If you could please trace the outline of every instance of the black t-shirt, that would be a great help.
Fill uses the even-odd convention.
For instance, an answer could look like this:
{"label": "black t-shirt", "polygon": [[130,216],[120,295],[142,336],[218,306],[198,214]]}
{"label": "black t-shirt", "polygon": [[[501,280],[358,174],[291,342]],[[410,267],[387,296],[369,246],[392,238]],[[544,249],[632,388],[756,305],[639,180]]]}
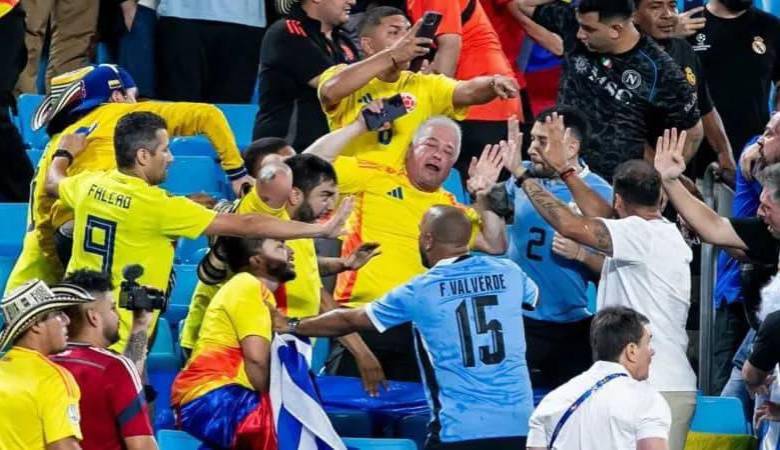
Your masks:
{"label": "black t-shirt", "polygon": [[780,20],[770,14],[751,8],[738,18],[730,19],[718,18],[705,10],[706,25],[701,31],[689,38],[694,50],[699,57],[706,73],[708,85],[715,105],[722,119],[734,153],[737,159],[744,146],[751,137],[762,133],[769,118],[768,103],[771,83],[780,79],[780,66],[777,62],[780,45]]}
{"label": "black t-shirt", "polygon": [[558,95],[558,104],[571,106],[587,114],[592,131],[591,139],[582,155],[592,170],[610,181],[617,165],[628,160],[643,158],[646,141],[654,144],[657,130],[672,127],[687,129],[695,125],[699,119],[695,91],[686,80],[680,67],[650,38],[642,36],[634,48],[620,55],[600,54],[591,51],[575,37],[579,26],[573,5],[558,2],[536,7],[533,20],[561,36],[564,43],[563,70]]}
{"label": "black t-shirt", "polygon": [[331,41],[322,34],[320,22],[308,17],[296,2],[289,16],[274,23],[266,32],[261,49],[261,65],[259,81],[259,108],[252,139],[271,136],[286,138],[298,151],[302,151],[317,139],[330,131],[318,99],[316,89],[308,85],[308,81],[322,73],[326,69],[336,64],[355,62],[358,54],[357,47],[338,29],[333,29]]}
{"label": "black t-shirt", "polygon": [[750,218],[729,218],[730,222],[736,233],[747,246],[746,256],[754,262],[764,264],[777,264],[780,247],[780,242],[771,234],[763,220],[757,217]]}
{"label": "black t-shirt", "polygon": [[771,371],[775,364],[780,363],[780,311],[776,311],[768,315],[762,323],[756,335],[754,342],[752,351],[749,358],[749,363],[759,369],[767,372]]}
{"label": "black t-shirt", "polygon": [[698,106],[701,117],[712,111],[713,107],[713,103],[701,62],[690,44],[685,39],[670,39],[660,42],[658,42],[661,46],[683,70],[683,74],[686,80],[696,90]]}

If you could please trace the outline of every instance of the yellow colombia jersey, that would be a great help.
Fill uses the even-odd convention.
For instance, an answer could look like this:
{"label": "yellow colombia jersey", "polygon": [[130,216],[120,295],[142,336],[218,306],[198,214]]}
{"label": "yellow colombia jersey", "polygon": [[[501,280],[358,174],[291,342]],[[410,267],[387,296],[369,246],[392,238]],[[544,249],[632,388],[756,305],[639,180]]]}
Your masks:
{"label": "yellow colombia jersey", "polygon": [[263,283],[249,273],[239,273],[234,276],[220,288],[208,306],[202,323],[202,332],[198,338],[192,355],[187,365],[176,378],[172,387],[172,404],[183,405],[215,389],[231,384],[236,384],[254,390],[246,374],[240,341],[248,336],[258,336],[271,342],[272,336],[272,326],[271,317],[265,302],[274,303],[273,294]]}
{"label": "yellow colombia jersey", "polygon": [[79,405],[80,395],[79,387],[70,372],[54,363],[38,352],[20,347],[12,347],[0,360],[0,431],[0,448],[4,450],[18,450],[41,449],[59,440],[71,437],[81,440]]}
{"label": "yellow colombia jersey", "polygon": [[[298,239],[285,242],[293,250],[296,278],[279,287],[275,293],[278,307],[289,316],[296,317],[305,317],[318,314],[320,304],[322,287],[313,239]],[[180,341],[181,346],[189,349],[193,348],[197,339],[205,311],[210,301],[221,285],[211,286],[198,281],[194,291],[182,330]],[[240,200],[235,212],[240,214],[255,213],[265,214],[285,220],[291,220],[285,208],[272,208],[259,198],[255,189]]]}
{"label": "yellow colombia jersey", "polygon": [[[149,185],[142,179],[111,170],[107,172],[87,172],[62,180],[59,186],[60,199],[64,207],[72,208],[75,214],[72,256],[66,271],[86,268],[110,273],[117,288],[114,293],[117,299],[123,269],[129,264],[140,264],[144,269],[144,273],[137,282],[163,291],[167,290],[173,264],[175,240],[180,237],[193,239],[201,235],[218,214],[182,196],[170,196],[164,189]],[[113,347],[124,350],[133,313],[120,307],[120,342]]]}
{"label": "yellow colombia jersey", "polygon": [[121,117],[131,112],[140,111],[154,112],[166,120],[170,136],[203,134],[211,141],[217,152],[224,170],[229,174],[240,174],[243,170],[243,162],[228,124],[221,111],[213,105],[190,103],[143,102],[134,104],[110,103],[102,105],[68,127],[60,134],[54,136],[47,146],[39,164],[31,186],[31,198],[28,213],[28,232],[25,236],[23,250],[6,285],[6,293],[33,278],[53,283],[62,279],[63,269],[54,251],[53,231],[72,218],[72,213],[59,202],[46,194],[44,187],[46,176],[61,136],[79,131],[93,129],[87,136],[85,150],[76,157],[66,172],[69,177],[85,171],[103,171],[116,168],[116,163],[113,139],[116,125]]}
{"label": "yellow colombia jersey", "polygon": [[[351,307],[358,307],[371,302],[426,270],[421,263],[418,243],[419,225],[426,211],[434,205],[458,205],[453,195],[441,189],[434,192],[423,192],[413,187],[405,172],[352,157],[338,157],[334,163],[339,182],[339,189],[342,194],[355,196],[355,206],[348,223],[348,233],[342,246],[342,255],[348,254],[364,242],[380,242],[382,253],[358,271],[347,271],[338,275],[334,298],[341,303]],[[465,208],[466,213],[476,225],[479,221],[479,216],[473,209]]]}
{"label": "yellow colombia jersey", "polygon": [[[448,116],[456,120],[462,120],[466,117],[467,107],[453,109],[453,95],[458,82],[443,75],[432,75],[403,71],[396,82],[388,83],[374,78],[369,83],[343,99],[332,110],[324,109],[331,130],[339,129],[355,121],[363,108],[372,100],[388,98],[400,93],[409,113],[393,121],[391,129],[378,132],[368,132],[352,140],[341,154],[345,156],[356,156],[362,159],[379,163],[396,168],[402,168],[407,150],[413,139],[414,134],[422,123],[433,116],[440,115]],[[337,65],[328,69],[319,76],[319,87],[347,66]]]}

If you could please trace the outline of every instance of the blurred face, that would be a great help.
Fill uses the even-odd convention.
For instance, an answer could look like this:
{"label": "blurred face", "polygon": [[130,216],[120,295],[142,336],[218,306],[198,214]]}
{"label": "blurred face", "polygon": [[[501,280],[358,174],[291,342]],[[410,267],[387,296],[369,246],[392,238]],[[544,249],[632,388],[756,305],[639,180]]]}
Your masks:
{"label": "blurred face", "polygon": [[590,50],[597,53],[608,53],[615,47],[615,42],[619,37],[620,34],[618,30],[621,25],[612,23],[603,23],[599,21],[599,13],[595,12],[590,12],[583,14],[577,13],[577,18],[579,22],[580,26],[577,33],[577,38]]}
{"label": "blurred face", "polygon": [[460,145],[457,132],[452,127],[439,124],[428,125],[417,142],[408,152],[406,164],[407,172],[411,182],[419,189],[429,192],[436,191],[443,183],[458,157]]}
{"label": "blurred face", "polygon": [[645,324],[643,335],[638,344],[629,344],[629,350],[632,354],[632,361],[635,365],[635,369],[633,372],[634,378],[640,381],[645,380],[649,377],[649,371],[652,358],[655,352],[651,345],[652,334],[648,326]]}
{"label": "blurred face", "polygon": [[45,317],[38,325],[43,328],[42,332],[49,343],[51,353],[58,353],[64,351],[67,347],[68,334],[67,327],[70,322],[66,314],[62,311],[55,311],[47,314]]}
{"label": "blurred face", "polygon": [[761,193],[760,198],[760,202],[757,214],[767,226],[768,229],[775,238],[780,239],[780,202],[774,199],[774,195],[778,192],[774,189],[764,188]]}
{"label": "blurred face", "polygon": [[321,21],[332,27],[345,24],[349,19],[351,8],[355,3],[355,0],[320,0],[317,6]]}
{"label": "blurred face", "polygon": [[362,49],[368,57],[390,47],[398,41],[411,27],[410,22],[402,15],[382,17],[380,24],[374,28],[371,32],[366,35],[361,37],[360,41]]}
{"label": "blurred face", "polygon": [[286,245],[284,241],[272,239],[265,239],[260,249],[258,256],[265,262],[266,270],[269,276],[281,283],[295,279],[295,274],[293,262],[293,251]]}
{"label": "blurred face", "polygon": [[653,38],[657,40],[666,40],[673,37],[674,28],[677,21],[677,8],[676,1],[672,0],[643,0],[639,3],[634,20],[642,32],[648,34]]}
{"label": "blurred face", "polygon": [[294,219],[303,222],[311,223],[323,218],[332,212],[338,200],[338,189],[336,184],[331,179],[320,184],[310,191],[303,202],[295,213]]}
{"label": "blurred face", "polygon": [[763,151],[767,160],[767,164],[771,164],[780,161],[780,113],[775,113],[767,124],[763,134],[759,137],[758,142],[759,144],[763,145]]}
{"label": "blurred face", "polygon": [[547,128],[543,123],[535,122],[531,131],[531,142],[528,151],[529,157],[533,165],[534,173],[540,177],[545,178],[553,178],[556,174],[555,170],[548,166],[541,157],[541,154],[544,150],[547,144],[547,139],[548,135]]}
{"label": "blurred face", "polygon": [[169,140],[167,130],[161,129],[156,131],[157,143],[156,149],[140,149],[138,153],[140,159],[144,167],[144,172],[150,185],[159,185],[165,181],[167,174],[167,169],[174,159],[169,147]]}

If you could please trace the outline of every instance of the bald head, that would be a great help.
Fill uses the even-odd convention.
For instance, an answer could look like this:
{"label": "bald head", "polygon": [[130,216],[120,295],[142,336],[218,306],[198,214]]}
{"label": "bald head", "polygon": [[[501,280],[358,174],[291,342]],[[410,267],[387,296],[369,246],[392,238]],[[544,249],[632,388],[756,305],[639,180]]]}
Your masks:
{"label": "bald head", "polygon": [[256,188],[258,196],[266,203],[273,208],[280,208],[284,206],[288,199],[291,191],[293,178],[291,169],[281,159],[273,158],[266,158],[258,173]]}
{"label": "bald head", "polygon": [[447,205],[438,205],[429,209],[424,216],[420,226],[420,232],[419,243],[421,258],[424,266],[430,267],[440,260],[467,253],[472,229],[472,223],[461,209]]}

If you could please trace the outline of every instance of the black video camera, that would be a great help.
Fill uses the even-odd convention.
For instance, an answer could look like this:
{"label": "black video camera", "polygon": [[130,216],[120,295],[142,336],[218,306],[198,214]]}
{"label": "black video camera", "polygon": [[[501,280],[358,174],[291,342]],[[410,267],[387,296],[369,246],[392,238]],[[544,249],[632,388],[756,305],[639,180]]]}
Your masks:
{"label": "black video camera", "polygon": [[136,264],[126,266],[123,270],[123,276],[124,280],[121,282],[120,291],[119,306],[128,310],[158,310],[165,312],[168,305],[168,298],[163,291],[139,285],[135,280],[142,276],[144,271],[143,266]]}

